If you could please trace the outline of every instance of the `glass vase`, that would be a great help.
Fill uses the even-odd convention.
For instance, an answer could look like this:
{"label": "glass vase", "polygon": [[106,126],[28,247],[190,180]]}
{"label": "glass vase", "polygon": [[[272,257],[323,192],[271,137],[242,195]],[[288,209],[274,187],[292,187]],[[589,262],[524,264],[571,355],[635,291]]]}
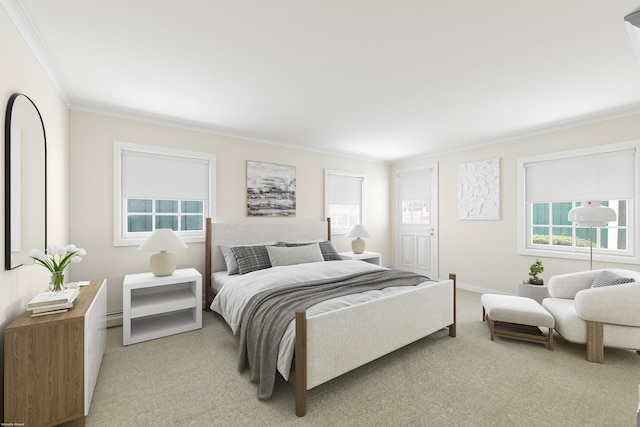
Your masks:
{"label": "glass vase", "polygon": [[59,292],[63,290],[64,290],[64,272],[62,271],[55,271],[51,273],[50,287],[50,291],[53,292]]}

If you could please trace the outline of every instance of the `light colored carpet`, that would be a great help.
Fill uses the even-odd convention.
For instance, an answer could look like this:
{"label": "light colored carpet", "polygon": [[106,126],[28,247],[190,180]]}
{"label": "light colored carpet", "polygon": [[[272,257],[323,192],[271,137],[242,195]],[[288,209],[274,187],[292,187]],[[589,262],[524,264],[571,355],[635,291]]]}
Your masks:
{"label": "light colored carpet", "polygon": [[237,341],[221,318],[210,312],[203,312],[203,329],[130,346],[122,347],[122,328],[108,329],[108,342],[90,411],[85,423],[88,427],[123,425],[150,426],[180,425],[195,426],[335,425],[502,426],[635,426],[638,401],[637,392],[640,381],[640,355],[630,351],[606,349],[604,365],[585,361],[585,346],[569,343],[556,336],[554,351],[548,351],[543,345],[500,338],[491,343],[487,326],[481,320],[480,294],[458,291],[458,337],[452,338],[443,330],[308,392],[308,408],[306,418],[297,418],[294,413],[293,388],[280,379],[270,402],[256,399],[256,387],[248,379],[248,374],[236,371]]}

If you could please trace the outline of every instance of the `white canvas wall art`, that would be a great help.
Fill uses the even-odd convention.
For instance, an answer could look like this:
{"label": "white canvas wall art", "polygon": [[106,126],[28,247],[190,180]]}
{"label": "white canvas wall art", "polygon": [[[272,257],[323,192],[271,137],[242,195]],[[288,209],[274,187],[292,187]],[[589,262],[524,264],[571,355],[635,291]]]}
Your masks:
{"label": "white canvas wall art", "polygon": [[500,220],[500,158],[492,159],[460,164],[458,168],[458,215],[460,220]]}

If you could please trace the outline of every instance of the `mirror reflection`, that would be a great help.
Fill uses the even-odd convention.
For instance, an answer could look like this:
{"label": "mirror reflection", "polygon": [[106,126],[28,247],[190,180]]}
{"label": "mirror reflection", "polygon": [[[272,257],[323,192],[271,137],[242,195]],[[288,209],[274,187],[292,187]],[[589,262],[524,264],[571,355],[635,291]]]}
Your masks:
{"label": "mirror reflection", "polygon": [[32,249],[46,249],[46,139],[44,125],[39,111],[30,98],[22,94],[15,94],[10,97],[7,107],[5,119],[5,269],[12,269],[21,265]]}

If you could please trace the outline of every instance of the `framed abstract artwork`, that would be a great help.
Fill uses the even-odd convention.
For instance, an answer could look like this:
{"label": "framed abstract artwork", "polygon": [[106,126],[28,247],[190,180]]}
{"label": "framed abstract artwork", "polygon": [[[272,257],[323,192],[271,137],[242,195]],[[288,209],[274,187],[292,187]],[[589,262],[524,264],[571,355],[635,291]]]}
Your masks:
{"label": "framed abstract artwork", "polygon": [[247,216],[296,216],[296,168],[292,166],[252,161],[247,161],[246,167],[247,175]]}
{"label": "framed abstract artwork", "polygon": [[458,167],[458,216],[460,220],[500,220],[500,158],[460,164]]}

